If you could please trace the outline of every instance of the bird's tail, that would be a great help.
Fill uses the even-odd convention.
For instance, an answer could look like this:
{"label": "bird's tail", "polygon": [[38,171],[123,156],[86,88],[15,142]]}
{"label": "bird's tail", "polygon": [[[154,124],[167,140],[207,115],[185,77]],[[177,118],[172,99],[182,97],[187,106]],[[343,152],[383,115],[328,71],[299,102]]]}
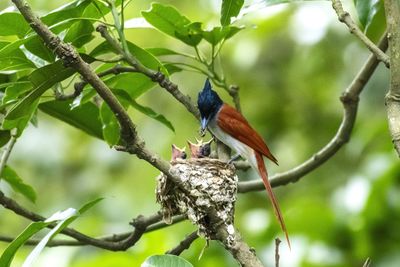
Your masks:
{"label": "bird's tail", "polygon": [[278,202],[273,192],[270,184],[268,178],[268,174],[263,160],[263,156],[259,153],[255,152],[256,159],[258,167],[259,172],[262,179],[272,205],[276,216],[285,235],[289,248],[291,250],[291,246],[287,230],[284,221],[283,216],[282,216]]}

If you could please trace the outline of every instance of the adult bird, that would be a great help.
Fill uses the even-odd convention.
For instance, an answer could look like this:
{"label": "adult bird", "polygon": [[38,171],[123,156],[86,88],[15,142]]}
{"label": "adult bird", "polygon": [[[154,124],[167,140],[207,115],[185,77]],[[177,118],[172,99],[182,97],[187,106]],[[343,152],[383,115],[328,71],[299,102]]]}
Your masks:
{"label": "adult bird", "polygon": [[198,106],[201,117],[201,131],[203,135],[207,128],[216,138],[235,151],[241,156],[248,160],[249,164],[256,170],[262,179],[277,218],[284,233],[290,249],[290,243],[286,227],[276,198],[269,183],[267,170],[263,158],[265,156],[277,165],[277,160],[272,154],[260,135],[252,128],[248,122],[237,110],[223,102],[216,92],[212,88],[208,78],[203,89],[198,96]]}

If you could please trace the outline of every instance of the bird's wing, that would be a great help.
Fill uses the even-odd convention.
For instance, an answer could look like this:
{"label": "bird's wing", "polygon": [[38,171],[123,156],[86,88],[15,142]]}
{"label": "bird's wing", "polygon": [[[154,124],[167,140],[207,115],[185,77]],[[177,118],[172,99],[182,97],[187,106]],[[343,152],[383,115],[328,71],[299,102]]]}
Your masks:
{"label": "bird's wing", "polygon": [[217,116],[217,123],[220,128],[227,133],[266,157],[272,161],[276,164],[278,164],[277,160],[272,154],[262,138],[250,125],[246,119],[234,108],[226,104],[224,104],[221,108]]}

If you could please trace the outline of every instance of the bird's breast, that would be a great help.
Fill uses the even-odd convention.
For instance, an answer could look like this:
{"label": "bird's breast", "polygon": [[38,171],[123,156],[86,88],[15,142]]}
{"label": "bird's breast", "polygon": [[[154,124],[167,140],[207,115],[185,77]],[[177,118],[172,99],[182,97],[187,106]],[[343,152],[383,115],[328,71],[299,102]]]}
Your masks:
{"label": "bird's breast", "polygon": [[209,122],[208,127],[211,132],[215,137],[233,150],[244,158],[247,159],[254,169],[258,170],[256,159],[254,154],[254,150],[245,144],[241,142],[237,139],[228,134],[221,129],[217,124],[217,122],[215,118]]}

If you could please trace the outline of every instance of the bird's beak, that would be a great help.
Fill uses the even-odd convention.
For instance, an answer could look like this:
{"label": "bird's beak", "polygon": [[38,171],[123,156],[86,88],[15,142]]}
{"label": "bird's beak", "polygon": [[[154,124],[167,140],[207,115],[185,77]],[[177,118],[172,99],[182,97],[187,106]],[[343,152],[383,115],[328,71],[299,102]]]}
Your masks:
{"label": "bird's beak", "polygon": [[209,118],[201,118],[201,126],[200,135],[203,136],[205,135],[205,133],[207,126],[209,122]]}

